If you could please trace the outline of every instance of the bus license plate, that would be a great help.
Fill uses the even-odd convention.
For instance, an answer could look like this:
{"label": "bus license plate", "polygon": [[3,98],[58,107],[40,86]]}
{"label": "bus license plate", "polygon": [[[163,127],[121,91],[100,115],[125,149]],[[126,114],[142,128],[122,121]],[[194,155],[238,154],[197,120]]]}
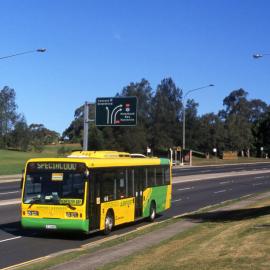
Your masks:
{"label": "bus license plate", "polygon": [[56,225],[52,225],[48,224],[46,225],[46,229],[56,229],[57,228]]}

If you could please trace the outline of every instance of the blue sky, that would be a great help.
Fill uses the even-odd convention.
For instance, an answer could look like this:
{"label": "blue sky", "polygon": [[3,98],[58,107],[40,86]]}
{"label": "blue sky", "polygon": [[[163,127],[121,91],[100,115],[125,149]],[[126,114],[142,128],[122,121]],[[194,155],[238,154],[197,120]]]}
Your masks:
{"label": "blue sky", "polygon": [[61,132],[68,127],[73,118],[74,110],[87,101],[93,102],[98,97],[113,96],[131,82],[139,81],[143,78],[147,79],[154,89],[163,78],[172,77],[176,84],[185,91],[212,83],[217,86],[192,93],[191,97],[199,103],[199,114],[218,111],[222,106],[222,101],[232,90],[243,88],[249,93],[249,98],[259,98],[270,104],[269,85],[270,55],[258,60],[251,59],[254,52],[270,52],[270,1],[264,0],[148,0],[129,1],[125,0],[90,1],[50,0],[36,1],[32,0],[1,0],[0,5],[1,14],[0,19],[0,57],[41,47],[47,48],[47,52],[42,54],[34,53],[0,60],[0,90],[6,85],[15,89],[17,96],[18,112],[23,113],[28,123],[42,123],[48,128]]}

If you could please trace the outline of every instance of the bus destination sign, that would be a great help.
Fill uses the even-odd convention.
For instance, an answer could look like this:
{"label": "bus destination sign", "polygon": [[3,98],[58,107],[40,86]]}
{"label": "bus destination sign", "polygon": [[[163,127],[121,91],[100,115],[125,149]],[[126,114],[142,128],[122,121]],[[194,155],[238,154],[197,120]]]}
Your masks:
{"label": "bus destination sign", "polygon": [[110,97],[106,98],[96,98],[96,126],[135,126],[137,123],[137,97]]}
{"label": "bus destination sign", "polygon": [[82,163],[61,162],[30,162],[27,169],[30,171],[84,171],[85,169],[85,165]]}

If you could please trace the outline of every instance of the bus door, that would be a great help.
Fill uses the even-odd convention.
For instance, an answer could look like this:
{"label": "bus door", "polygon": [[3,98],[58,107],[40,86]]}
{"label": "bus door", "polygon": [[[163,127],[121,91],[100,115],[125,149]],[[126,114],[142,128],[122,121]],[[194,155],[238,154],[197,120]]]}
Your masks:
{"label": "bus door", "polygon": [[99,174],[95,172],[91,174],[90,173],[89,188],[89,230],[94,230],[99,229],[100,225],[100,204],[101,206],[100,197],[100,185],[98,177],[100,175]]}
{"label": "bus door", "polygon": [[135,218],[142,217],[143,203],[143,169],[136,169],[135,167],[134,172],[134,182],[135,200]]}

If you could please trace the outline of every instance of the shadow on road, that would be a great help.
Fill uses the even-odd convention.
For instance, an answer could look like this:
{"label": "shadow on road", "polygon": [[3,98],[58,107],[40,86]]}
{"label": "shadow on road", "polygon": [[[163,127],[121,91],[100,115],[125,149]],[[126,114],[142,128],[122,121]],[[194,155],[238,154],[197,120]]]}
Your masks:
{"label": "shadow on road", "polygon": [[201,222],[228,222],[239,221],[243,220],[252,219],[270,214],[270,206],[264,206],[266,207],[254,208],[244,209],[230,210],[218,211],[202,213],[187,215],[185,217],[186,219],[200,223]]}

